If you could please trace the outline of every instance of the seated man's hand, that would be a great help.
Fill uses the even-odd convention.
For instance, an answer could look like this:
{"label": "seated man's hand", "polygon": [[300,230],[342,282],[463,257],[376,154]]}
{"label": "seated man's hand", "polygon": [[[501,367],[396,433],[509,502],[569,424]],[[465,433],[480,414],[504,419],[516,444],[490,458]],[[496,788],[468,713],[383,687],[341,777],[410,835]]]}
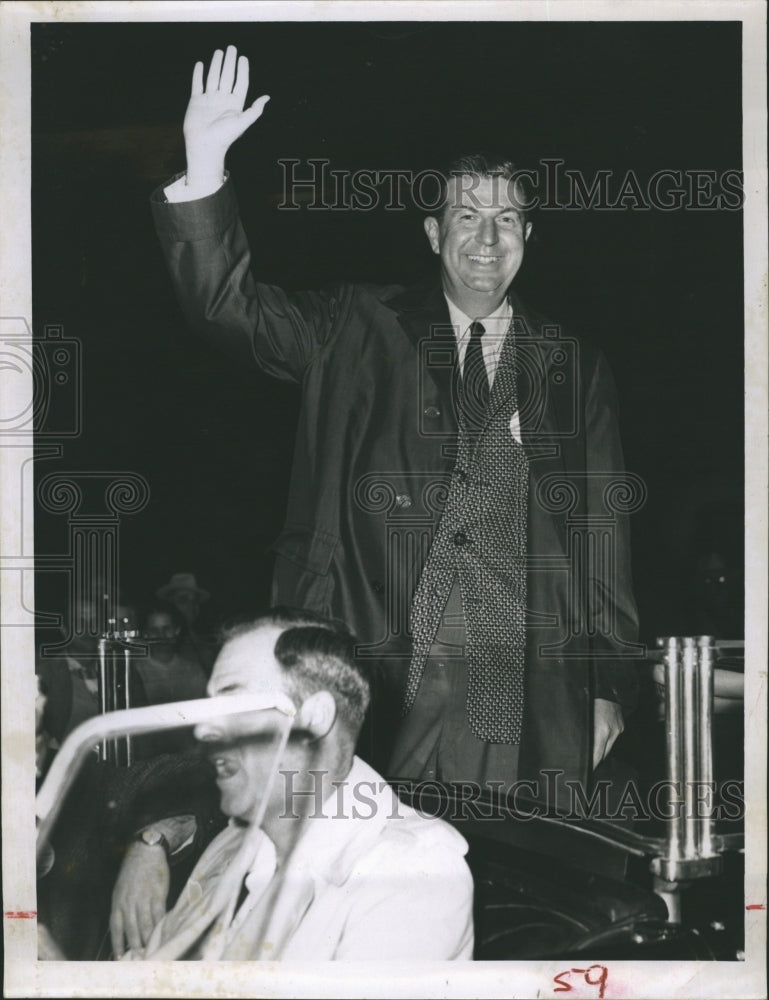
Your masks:
{"label": "seated man's hand", "polygon": [[146,946],[154,928],[165,914],[170,884],[170,870],[165,850],[159,845],[153,846],[137,842],[131,844],[127,852],[113,891],[110,927],[113,954],[115,958],[120,958],[128,948],[139,949]]}
{"label": "seated man's hand", "polygon": [[65,961],[66,957],[61,949],[58,945],[45,924],[38,923],[37,927],[38,947],[38,961]]}

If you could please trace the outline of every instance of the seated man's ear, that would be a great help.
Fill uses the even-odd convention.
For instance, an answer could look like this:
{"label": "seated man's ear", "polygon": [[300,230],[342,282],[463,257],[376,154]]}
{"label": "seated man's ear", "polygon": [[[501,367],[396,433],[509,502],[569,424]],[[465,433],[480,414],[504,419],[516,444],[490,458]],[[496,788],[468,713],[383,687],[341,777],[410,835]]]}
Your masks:
{"label": "seated man's ear", "polygon": [[300,708],[295,726],[309,732],[316,738],[321,738],[327,735],[334,723],[337,712],[336,703],[332,694],[324,690],[316,692],[305,700]]}

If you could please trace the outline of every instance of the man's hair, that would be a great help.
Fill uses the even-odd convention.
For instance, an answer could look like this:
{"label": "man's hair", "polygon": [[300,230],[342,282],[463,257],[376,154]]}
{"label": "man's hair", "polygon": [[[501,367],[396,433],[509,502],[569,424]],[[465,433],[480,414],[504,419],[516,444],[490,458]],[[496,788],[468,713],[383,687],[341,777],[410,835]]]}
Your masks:
{"label": "man's hair", "polygon": [[517,207],[522,218],[526,222],[532,202],[532,185],[531,176],[516,161],[501,153],[489,151],[477,151],[455,156],[442,167],[439,172],[441,180],[440,202],[433,214],[442,219],[447,206],[447,195],[448,183],[453,177],[469,176],[481,178],[498,178],[514,182],[514,194],[520,203]]}
{"label": "man's hair", "polygon": [[354,638],[341,622],[327,619],[310,611],[286,607],[274,607],[256,617],[224,626],[220,634],[222,644],[272,625],[284,629],[276,641],[274,654],[287,680],[286,690],[298,708],[311,694],[326,689],[334,697],[340,722],[352,737],[356,737],[361,727],[370,699],[369,679],[361,664],[356,662]]}

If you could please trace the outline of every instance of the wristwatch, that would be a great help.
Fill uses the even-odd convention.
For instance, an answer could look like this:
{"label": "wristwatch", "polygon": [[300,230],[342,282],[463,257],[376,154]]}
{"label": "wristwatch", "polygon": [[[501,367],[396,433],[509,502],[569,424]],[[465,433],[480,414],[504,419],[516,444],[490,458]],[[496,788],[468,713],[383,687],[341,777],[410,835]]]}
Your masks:
{"label": "wristwatch", "polygon": [[166,856],[170,858],[170,845],[165,835],[156,829],[148,827],[136,834],[135,840],[148,846],[161,846],[165,852]]}

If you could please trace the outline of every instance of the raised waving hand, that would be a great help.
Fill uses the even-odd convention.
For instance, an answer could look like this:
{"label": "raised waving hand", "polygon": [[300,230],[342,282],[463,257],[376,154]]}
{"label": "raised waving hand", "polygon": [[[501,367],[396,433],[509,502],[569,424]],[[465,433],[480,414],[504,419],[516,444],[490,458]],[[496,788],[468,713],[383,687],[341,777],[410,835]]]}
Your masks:
{"label": "raised waving hand", "polygon": [[270,96],[264,94],[245,109],[245,105],[249,82],[249,64],[246,56],[238,56],[236,46],[228,46],[224,54],[219,48],[213,54],[207,76],[204,75],[204,63],[196,62],[193,72],[191,94],[184,120],[184,132],[187,161],[187,181],[190,185],[215,181],[221,184],[226,153],[231,146],[261,115]]}

